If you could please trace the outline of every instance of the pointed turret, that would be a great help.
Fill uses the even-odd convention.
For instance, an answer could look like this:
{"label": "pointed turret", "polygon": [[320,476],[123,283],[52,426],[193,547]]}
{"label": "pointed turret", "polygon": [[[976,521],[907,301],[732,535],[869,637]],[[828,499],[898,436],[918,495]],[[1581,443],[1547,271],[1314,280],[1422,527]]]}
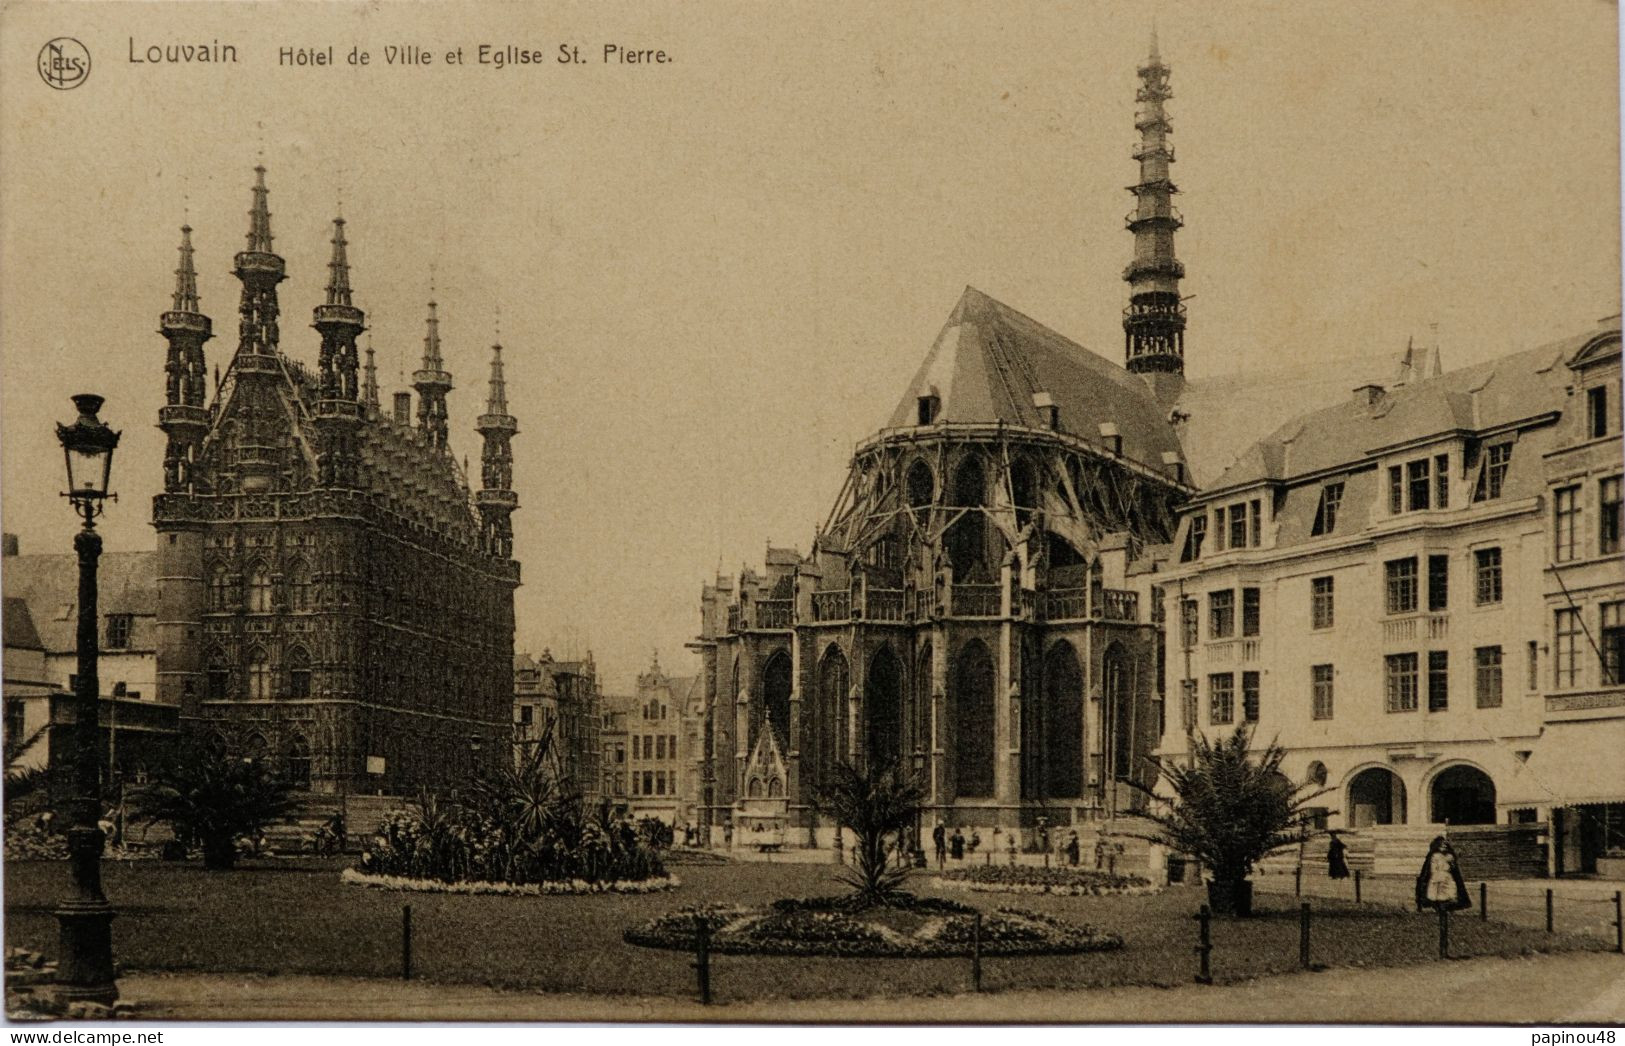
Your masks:
{"label": "pointed turret", "polygon": [[365,313],[353,305],[344,218],[336,217],[333,222],[332,249],[325,303],[313,309],[314,327],[320,334],[319,377],[320,395],[315,412],[318,431],[318,477],[323,485],[351,488],[359,482],[359,446],[357,430],[363,408],[358,401],[358,337],[365,328]]}
{"label": "pointed turret", "polygon": [[414,374],[413,387],[418,391],[418,427],[425,440],[430,446],[440,450],[448,450],[448,423],[446,395],[453,388],[451,376],[444,368],[441,350],[437,304],[431,300],[428,304],[428,313],[424,352],[420,368]]}
{"label": "pointed turret", "polygon": [[379,391],[374,354],[369,335],[369,343],[365,351],[366,359],[363,372],[362,397],[362,403],[371,412],[376,412],[380,406]]}
{"label": "pointed turret", "polygon": [[1134,373],[1182,375],[1186,310],[1180,299],[1179,283],[1185,269],[1175,256],[1174,235],[1183,220],[1171,201],[1178,189],[1170,179],[1170,166],[1174,161],[1174,151],[1167,139],[1172,130],[1163,104],[1173,96],[1169,84],[1169,68],[1162,61],[1154,26],[1148,61],[1137,70],[1141,83],[1135,99],[1141,104],[1134,123],[1142,138],[1133,154],[1140,164],[1140,181],[1129,189],[1138,202],[1125,221],[1135,240],[1134,258],[1122,274],[1131,287],[1131,299],[1123,320],[1127,369]]}
{"label": "pointed turret", "polygon": [[493,345],[487,411],[477,419],[476,429],[482,437],[482,488],[476,495],[488,549],[494,554],[511,559],[512,549],[511,513],[518,508],[517,494],[513,491],[511,438],[518,432],[516,419],[508,413],[501,345]]}
{"label": "pointed turret", "polygon": [[274,367],[260,368],[242,365],[243,358],[249,356],[273,356],[279,344],[277,286],[285,277],[285,263],[273,250],[264,166],[257,166],[250,218],[250,228],[247,238],[247,249],[236,256],[234,272],[243,285],[240,309],[240,331],[236,365],[241,372],[263,369],[268,373],[274,372]]}
{"label": "pointed turret", "polygon": [[160,332],[168,342],[166,369],[166,404],[160,410],[160,426],[168,437],[165,459],[165,490],[180,493],[189,488],[191,464],[209,425],[205,407],[207,373],[203,345],[212,335],[212,321],[201,313],[190,226],[183,224],[172,309],[161,315]]}

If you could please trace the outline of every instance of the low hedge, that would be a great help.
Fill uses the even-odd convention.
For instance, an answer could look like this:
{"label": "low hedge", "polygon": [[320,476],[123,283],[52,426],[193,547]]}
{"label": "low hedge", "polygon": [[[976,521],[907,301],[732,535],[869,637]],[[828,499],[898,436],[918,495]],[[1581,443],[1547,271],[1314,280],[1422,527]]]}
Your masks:
{"label": "low hedge", "polygon": [[1035,893],[1069,896],[1107,896],[1149,894],[1160,890],[1149,879],[1134,875],[1123,875],[1069,867],[1046,868],[1031,866],[972,866],[943,873],[936,878],[936,884],[942,887],[987,892]]}
{"label": "low hedge", "polygon": [[347,884],[381,889],[410,892],[531,896],[607,893],[650,893],[674,888],[680,885],[680,879],[671,875],[639,880],[603,881],[589,881],[581,879],[548,881],[533,883],[512,883],[472,880],[452,881],[367,874],[348,867],[341,874],[341,881]]}
{"label": "low hedge", "polygon": [[[690,951],[696,948],[697,921],[703,920],[710,931],[710,951],[720,954],[740,954],[874,958],[934,958],[967,956],[971,951],[977,909],[951,900],[935,898],[907,898],[884,907],[857,908],[844,897],[783,900],[762,907],[714,906],[678,909],[623,933],[626,942],[644,947]],[[1123,938],[1086,925],[1069,923],[1038,913],[1010,908],[982,914],[981,947],[983,955],[1000,956],[1073,954],[1122,948]]]}

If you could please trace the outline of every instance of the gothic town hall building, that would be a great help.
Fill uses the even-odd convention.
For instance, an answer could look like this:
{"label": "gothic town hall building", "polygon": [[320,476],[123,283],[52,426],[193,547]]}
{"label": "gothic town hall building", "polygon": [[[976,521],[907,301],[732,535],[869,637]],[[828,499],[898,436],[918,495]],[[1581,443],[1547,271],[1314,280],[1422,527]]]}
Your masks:
{"label": "gothic town hall building", "polygon": [[213,329],[199,302],[189,227],[183,229],[173,306],[161,316],[160,331],[167,341],[164,491],[153,499],[158,558],[157,699],[180,706],[183,731],[209,744],[271,760],[283,774],[310,792],[410,792],[463,777],[476,761],[500,759],[509,751],[515,591],[521,574],[512,549],[511,513],[516,509],[510,442],[518,427],[507,408],[500,347],[493,347],[487,408],[475,425],[483,440],[481,488],[474,492],[450,449],[446,403],[453,382],[443,363],[435,302],[430,302],[423,358],[410,391],[397,391],[389,410],[381,408],[371,349],[361,366],[356,338],[365,328],[365,313],[353,304],[343,219],[335,219],[325,300],[312,311],[319,344],[315,369],[296,361],[281,347],[277,286],[285,277],[285,260],[274,252],[264,168],[257,169],[246,249],[234,257],[241,288],[238,345],[208,398],[204,349]]}

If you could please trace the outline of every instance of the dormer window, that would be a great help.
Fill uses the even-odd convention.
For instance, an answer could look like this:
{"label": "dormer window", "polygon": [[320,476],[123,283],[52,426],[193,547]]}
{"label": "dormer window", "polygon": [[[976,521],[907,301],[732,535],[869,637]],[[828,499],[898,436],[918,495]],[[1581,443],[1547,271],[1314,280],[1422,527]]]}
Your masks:
{"label": "dormer window", "polygon": [[1312,528],[1312,536],[1321,536],[1332,534],[1335,530],[1344,490],[1344,482],[1327,483],[1321,490],[1320,501]]}
{"label": "dormer window", "polygon": [[1473,497],[1474,503],[1501,497],[1505,479],[1510,463],[1513,445],[1510,441],[1489,446],[1486,450],[1476,483]]}
{"label": "dormer window", "polygon": [[1123,448],[1122,436],[1116,424],[1111,422],[1101,422],[1098,430],[1100,435],[1114,455],[1121,455]]}
{"label": "dormer window", "polygon": [[1423,511],[1435,507],[1448,508],[1449,455],[1439,455],[1433,458],[1423,458],[1389,467],[1389,513],[1394,516],[1408,511]]}
{"label": "dormer window", "polygon": [[1033,394],[1032,401],[1045,427],[1053,431],[1059,431],[1059,409],[1048,392],[1039,391]]}
{"label": "dormer window", "polygon": [[1587,433],[1589,438],[1595,439],[1607,436],[1609,432],[1608,386],[1597,386],[1587,390]]}
{"label": "dormer window", "polygon": [[918,407],[918,424],[922,426],[934,424],[940,412],[940,397],[934,393],[918,397],[917,403]]}

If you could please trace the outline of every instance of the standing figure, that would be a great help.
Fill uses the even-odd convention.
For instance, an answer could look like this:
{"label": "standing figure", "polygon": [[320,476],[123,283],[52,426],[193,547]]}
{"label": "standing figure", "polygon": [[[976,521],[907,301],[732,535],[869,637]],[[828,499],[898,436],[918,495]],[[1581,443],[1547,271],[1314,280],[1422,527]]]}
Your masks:
{"label": "standing figure", "polygon": [[1416,880],[1416,900],[1418,912],[1428,907],[1437,910],[1462,910],[1472,907],[1459,867],[1454,850],[1444,836],[1438,836],[1433,840]]}
{"label": "standing figure", "polygon": [[1327,853],[1327,873],[1329,878],[1336,880],[1347,879],[1350,875],[1346,859],[1346,847],[1336,830],[1331,830]]}
{"label": "standing figure", "polygon": [[944,825],[939,821],[934,827],[932,835],[937,863],[940,869],[945,865],[947,850],[947,835]]}
{"label": "standing figure", "polygon": [[961,830],[956,827],[951,838],[951,855],[954,860],[958,861],[964,859],[965,847],[965,838]]}
{"label": "standing figure", "polygon": [[1065,851],[1069,865],[1076,866],[1079,864],[1080,852],[1080,843],[1076,831],[1072,831],[1065,846]]}

